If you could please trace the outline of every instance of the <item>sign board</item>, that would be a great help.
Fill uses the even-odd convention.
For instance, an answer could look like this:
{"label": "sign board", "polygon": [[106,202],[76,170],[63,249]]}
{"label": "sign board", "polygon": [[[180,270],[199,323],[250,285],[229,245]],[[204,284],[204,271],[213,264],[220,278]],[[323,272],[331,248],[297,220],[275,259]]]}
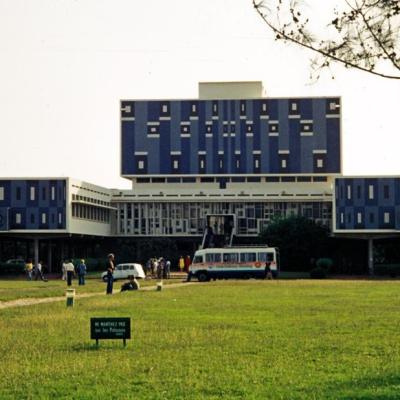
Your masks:
{"label": "sign board", "polygon": [[126,339],[130,339],[131,335],[130,318],[91,318],[90,323],[91,339],[95,339],[97,345],[99,339],[122,339],[126,346]]}

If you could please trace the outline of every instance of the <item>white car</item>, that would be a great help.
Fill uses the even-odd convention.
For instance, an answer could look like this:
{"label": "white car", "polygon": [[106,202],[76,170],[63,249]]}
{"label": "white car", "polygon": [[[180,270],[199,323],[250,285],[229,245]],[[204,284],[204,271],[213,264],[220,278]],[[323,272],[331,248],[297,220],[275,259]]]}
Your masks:
{"label": "white car", "polygon": [[[129,276],[133,276],[136,278],[140,278],[144,279],[145,278],[145,274],[142,265],[137,263],[123,263],[125,264],[120,264],[116,265],[115,269],[113,274],[114,280],[123,279],[128,279]],[[103,272],[101,276],[102,280],[106,282],[107,280],[107,272]]]}

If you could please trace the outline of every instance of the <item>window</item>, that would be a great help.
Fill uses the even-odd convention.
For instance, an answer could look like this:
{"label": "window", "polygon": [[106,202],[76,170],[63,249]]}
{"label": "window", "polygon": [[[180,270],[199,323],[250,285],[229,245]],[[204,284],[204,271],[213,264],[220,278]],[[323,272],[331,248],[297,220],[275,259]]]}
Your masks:
{"label": "window", "polygon": [[347,199],[351,199],[351,186],[349,185],[347,185]]}
{"label": "window", "polygon": [[4,187],[0,187],[0,201],[4,200]]}
{"label": "window", "polygon": [[323,159],[317,159],[317,168],[323,168]]}
{"label": "window", "polygon": [[21,200],[21,189],[22,188],[18,187],[16,189],[16,200]]}
{"label": "window", "polygon": [[20,213],[16,213],[15,220],[16,224],[21,224],[21,215]]}
{"label": "window", "polygon": [[237,253],[224,253],[223,256],[223,262],[238,262],[239,256],[239,254]]}
{"label": "window", "polygon": [[178,169],[179,167],[179,161],[177,160],[173,160],[173,169]]}
{"label": "window", "polygon": [[240,104],[240,115],[245,115],[246,113],[246,103],[245,101],[241,101]]}
{"label": "window", "polygon": [[33,224],[35,223],[35,216],[36,215],[32,214],[30,216],[30,223]]}
{"label": "window", "polygon": [[46,213],[42,213],[41,218],[41,220],[42,224],[46,224],[46,222],[47,218]]}
{"label": "window", "polygon": [[168,105],[166,104],[162,104],[162,113],[168,113]]}
{"label": "window", "polygon": [[296,111],[298,110],[298,106],[297,103],[293,102],[291,105],[291,109],[292,111]]}
{"label": "window", "polygon": [[255,262],[256,260],[256,253],[241,253],[240,256],[240,262]]}
{"label": "window", "polygon": [[362,223],[362,215],[359,211],[357,214],[357,223],[360,224]]}
{"label": "window", "polygon": [[281,162],[281,166],[282,168],[286,168],[287,166],[287,160],[286,159],[282,159]]}
{"label": "window", "polygon": [[270,252],[263,252],[258,254],[258,260],[261,262],[266,262],[266,261],[270,262],[274,261],[274,253]]}
{"label": "window", "polygon": [[369,185],[369,199],[374,199],[374,187],[373,185]]}
{"label": "window", "polygon": [[384,199],[389,199],[389,187],[388,185],[384,185],[383,189]]}
{"label": "window", "polygon": [[386,224],[390,223],[390,214],[389,212],[385,212],[384,215],[384,223]]}
{"label": "window", "polygon": [[35,187],[31,186],[30,189],[30,200],[33,201],[35,200]]}
{"label": "window", "polygon": [[203,257],[202,255],[198,255],[196,256],[195,256],[193,260],[193,264],[203,263]]}
{"label": "window", "polygon": [[138,168],[139,170],[143,170],[144,168],[144,162],[143,160],[139,160],[138,163]]}
{"label": "window", "polygon": [[61,224],[62,224],[62,213],[58,213],[58,223]]}
{"label": "window", "polygon": [[44,186],[42,189],[42,200],[45,201],[46,199],[46,189]]}
{"label": "window", "polygon": [[357,185],[357,198],[360,199],[361,197],[361,186],[359,185]]}
{"label": "window", "polygon": [[55,188],[53,185],[51,188],[51,200],[55,200]]}
{"label": "window", "polygon": [[342,213],[340,213],[340,223],[343,224],[344,222],[344,214]]}
{"label": "window", "polygon": [[375,217],[374,213],[370,213],[369,216],[369,221],[372,225],[375,221]]}
{"label": "window", "polygon": [[217,262],[221,262],[221,254],[217,253],[213,254],[206,254],[206,262],[210,262],[214,263]]}
{"label": "window", "polygon": [[333,111],[336,110],[336,103],[334,102],[330,102],[329,105],[329,110]]}

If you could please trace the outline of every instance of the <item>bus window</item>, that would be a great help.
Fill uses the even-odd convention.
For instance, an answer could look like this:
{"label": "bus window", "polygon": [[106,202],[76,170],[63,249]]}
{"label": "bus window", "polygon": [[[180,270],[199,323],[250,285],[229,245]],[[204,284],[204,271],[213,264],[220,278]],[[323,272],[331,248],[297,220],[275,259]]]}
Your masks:
{"label": "bus window", "polygon": [[211,254],[206,254],[206,262],[210,262],[212,263],[217,262],[221,262],[221,254],[219,253],[209,253]]}
{"label": "bus window", "polygon": [[240,256],[240,262],[255,262],[256,260],[256,253],[241,253]]}
{"label": "bus window", "polygon": [[272,252],[260,252],[258,255],[259,261],[262,262],[266,262],[266,261],[270,262],[274,261],[274,253]]}
{"label": "bus window", "polygon": [[223,262],[238,262],[239,256],[238,258],[239,254],[237,253],[224,253],[223,256]]}
{"label": "bus window", "polygon": [[201,255],[196,255],[193,260],[193,264],[203,263],[203,256]]}

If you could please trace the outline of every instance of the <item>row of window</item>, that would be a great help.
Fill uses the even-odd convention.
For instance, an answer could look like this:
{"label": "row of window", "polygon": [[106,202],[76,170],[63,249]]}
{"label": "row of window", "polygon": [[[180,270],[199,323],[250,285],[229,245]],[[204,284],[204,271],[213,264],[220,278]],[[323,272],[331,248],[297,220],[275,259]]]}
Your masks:
{"label": "row of window", "polygon": [[[203,131],[201,133],[208,137],[212,137],[215,132],[220,133],[225,135],[226,137],[229,132],[234,137],[236,133],[236,125],[231,122],[230,125],[224,124],[222,131],[217,130],[213,129],[213,126],[209,124],[206,124]],[[151,137],[159,137],[160,133],[160,124],[156,122],[149,122],[147,126],[147,135]],[[298,132],[301,136],[313,136],[313,126],[312,122],[310,123],[300,123],[300,128]],[[266,134],[270,136],[279,136],[279,123],[277,122],[270,121],[268,127]],[[190,137],[191,131],[191,126],[185,123],[181,123],[180,132],[181,137]],[[245,130],[246,136],[251,137],[254,132],[254,128],[253,123],[247,122]],[[240,133],[240,130],[237,131]],[[167,133],[170,135],[170,132]]]}
{"label": "row of window", "polygon": [[96,222],[109,223],[110,221],[110,211],[104,208],[87,205],[81,204],[72,204],[72,217],[75,218],[83,219]]}
{"label": "row of window", "polygon": [[[51,223],[53,226],[56,222],[56,214],[54,213],[50,213],[50,216],[48,213],[42,212],[39,216],[39,220],[38,222],[43,225]],[[15,221],[14,221],[16,225],[20,225],[23,223],[22,218],[22,214],[20,213],[16,213],[15,216]],[[29,217],[29,223],[33,225],[37,223],[36,218],[36,214],[31,213]],[[63,221],[63,215],[60,211],[58,214],[57,222],[60,226],[61,225]]]}
{"label": "row of window", "polygon": [[[43,201],[49,200],[53,201],[57,200],[57,191],[55,186],[51,186],[49,191],[47,187],[43,187],[40,189],[34,186],[30,186],[28,190],[29,200],[34,201],[39,199]],[[18,186],[14,188],[15,192],[14,191],[15,200],[19,201],[22,200],[22,188]],[[3,201],[5,198],[5,188],[0,185],[0,201]],[[58,189],[58,199],[65,198],[65,192],[62,198],[62,189],[60,186]]]}
{"label": "row of window", "polygon": [[[142,155],[140,156],[136,156],[136,171],[139,173],[148,173],[148,165],[147,156]],[[181,155],[171,155],[170,160],[170,170],[174,173],[179,173],[181,170]],[[217,172],[224,173],[229,161],[222,155],[218,155],[217,168]],[[258,155],[253,155],[252,170],[253,173],[261,173],[261,155],[257,154]],[[207,159],[205,155],[198,155],[198,173],[206,173],[206,165]],[[235,154],[233,166],[236,172],[240,172],[241,168],[247,165],[243,162],[240,154]],[[289,157],[286,155],[280,155],[279,165],[282,170],[289,170]],[[323,170],[325,167],[325,162],[324,157],[314,157],[314,168],[317,170]]]}
{"label": "row of window", "polygon": [[[159,106],[159,113],[161,117],[165,117],[170,116],[171,112],[171,106],[169,102],[161,102]],[[289,115],[296,115],[300,113],[300,100],[289,100]],[[337,100],[328,100],[327,102],[326,111],[329,113],[337,113],[340,107],[340,106]],[[134,115],[135,112],[134,107],[134,103],[130,103],[129,105],[124,105],[121,109],[123,115],[125,114]],[[198,102],[194,101],[190,103],[190,116],[194,117],[198,116],[199,108]],[[261,115],[267,115],[269,111],[268,106],[268,101],[260,101],[259,111]],[[246,100],[240,100],[239,109],[239,116],[246,116],[247,111],[247,104]],[[220,111],[219,107],[219,103],[217,100],[213,100],[211,106],[212,116],[218,116]]]}
{"label": "row of window", "polygon": [[95,193],[101,195],[108,196],[109,194],[110,193],[101,192],[97,190],[92,189],[87,187],[80,186],[73,184],[72,183],[72,187],[75,188],[85,191],[92,192],[90,193]]}
{"label": "row of window", "polygon": [[[376,214],[372,212],[364,214],[360,212],[358,212],[354,214],[355,222],[357,224],[363,224],[367,222],[370,224],[374,224],[377,222],[376,219]],[[387,212],[383,212],[383,223],[386,224],[392,224],[394,221],[391,220],[391,213]],[[340,214],[340,224],[344,224],[345,222],[345,215],[342,211]],[[353,215],[352,213],[347,213],[347,223],[352,223]]]}
{"label": "row of window", "polygon": [[[243,252],[241,253],[213,253],[205,255],[205,261],[209,263],[231,262],[236,263],[240,262],[241,263],[245,263],[254,262],[258,261],[264,264],[267,260],[270,262],[274,260],[274,253],[270,252],[261,252],[257,253],[253,252]],[[203,262],[203,260],[194,260],[198,262]]]}
{"label": "row of window", "polygon": [[[357,185],[354,191],[354,189],[351,185],[347,185],[345,191],[346,189],[346,199],[351,200],[353,196],[357,199],[361,199],[363,197],[363,193],[361,185]],[[376,195],[375,190],[376,192],[375,185],[369,184],[366,190],[367,190],[368,195],[368,199],[372,200],[374,199]],[[388,185],[383,185],[382,190],[382,194],[384,199],[389,199],[390,197],[390,186]],[[339,191],[340,199],[344,199],[344,187],[342,184]]]}

